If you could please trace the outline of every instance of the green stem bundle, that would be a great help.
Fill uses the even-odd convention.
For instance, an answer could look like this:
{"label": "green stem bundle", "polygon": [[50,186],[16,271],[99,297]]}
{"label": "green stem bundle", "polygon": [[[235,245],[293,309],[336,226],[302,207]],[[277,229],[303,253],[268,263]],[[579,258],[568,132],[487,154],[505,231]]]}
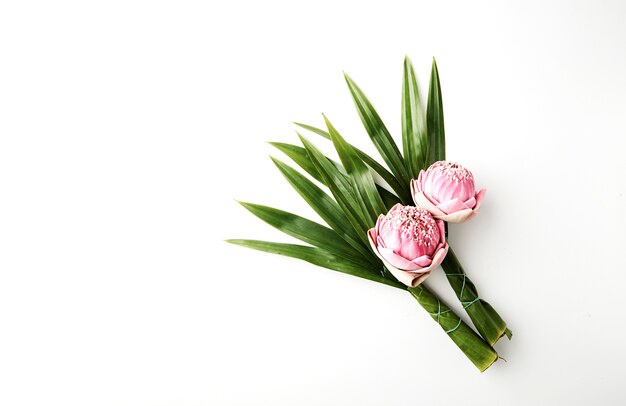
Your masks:
{"label": "green stem bundle", "polygon": [[510,339],[512,335],[505,322],[490,304],[479,297],[476,287],[468,277],[451,247],[450,247],[447,254],[441,265],[450,284],[471,320],[474,325],[482,337],[486,340],[489,345],[494,345],[501,337],[505,335]]}
{"label": "green stem bundle", "polygon": [[423,285],[419,285],[414,288],[408,288],[408,290],[418,302],[431,316],[441,327],[477,368],[482,372],[491,366],[498,358],[496,351],[465,323],[444,303],[439,299]]}

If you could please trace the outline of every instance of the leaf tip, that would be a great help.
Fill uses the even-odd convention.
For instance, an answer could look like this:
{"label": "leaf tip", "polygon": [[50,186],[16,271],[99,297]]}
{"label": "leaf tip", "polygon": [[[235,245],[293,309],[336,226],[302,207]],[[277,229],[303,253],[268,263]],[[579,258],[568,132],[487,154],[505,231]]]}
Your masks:
{"label": "leaf tip", "polygon": [[323,116],[331,141],[335,142],[339,135],[336,129],[335,128],[325,115],[323,115]]}
{"label": "leaf tip", "polygon": [[269,156],[272,161],[276,166],[280,167],[283,162],[281,161],[277,158],[271,155]]}
{"label": "leaf tip", "polygon": [[433,55],[432,62],[432,73],[437,75],[438,77],[438,70],[436,60],[434,56]]}
{"label": "leaf tip", "polygon": [[344,71],[342,72],[344,77],[344,78],[347,83],[349,87],[352,87],[354,83],[350,76]]}
{"label": "leaf tip", "polygon": [[235,199],[236,202],[242,206],[247,208],[250,204],[251,203],[249,203]]}
{"label": "leaf tip", "polygon": [[297,131],[296,132],[300,140],[305,146],[310,143],[306,137],[305,137]]}

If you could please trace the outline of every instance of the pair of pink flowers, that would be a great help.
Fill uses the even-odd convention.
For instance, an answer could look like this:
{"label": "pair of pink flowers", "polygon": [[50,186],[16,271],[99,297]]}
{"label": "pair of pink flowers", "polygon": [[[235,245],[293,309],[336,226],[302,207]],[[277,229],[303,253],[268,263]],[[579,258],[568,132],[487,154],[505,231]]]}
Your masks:
{"label": "pair of pink flowers", "polygon": [[476,214],[485,195],[485,188],[476,193],[473,175],[470,171],[458,164],[445,161],[439,161],[432,164],[426,171],[422,170],[417,179],[411,180],[411,194],[417,207],[397,204],[385,215],[380,215],[374,228],[368,230],[368,237],[373,250],[393,275],[401,282],[411,287],[417,286],[428,277],[433,269],[440,265],[448,251],[448,245],[445,239],[444,221],[452,223],[461,223],[470,219]]}

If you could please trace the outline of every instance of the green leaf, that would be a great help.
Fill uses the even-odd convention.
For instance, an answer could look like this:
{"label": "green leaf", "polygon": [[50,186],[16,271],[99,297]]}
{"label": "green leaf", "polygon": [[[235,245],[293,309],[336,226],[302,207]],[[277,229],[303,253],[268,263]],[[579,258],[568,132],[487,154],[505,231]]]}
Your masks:
{"label": "green leaf", "polygon": [[330,134],[326,131],[313,126],[297,122],[292,123],[300,127],[308,130],[325,138],[329,140],[330,140]]}
{"label": "green leaf", "polygon": [[[308,154],[304,148],[296,145],[277,142],[270,142],[270,144],[276,147],[288,156],[297,164],[314,178],[324,185],[326,185],[325,181],[319,173],[312,162]],[[376,188],[384,204],[387,211],[396,204],[401,202],[400,198],[379,184],[376,184]],[[329,158],[329,160],[341,173],[345,173],[344,168],[338,163]]]}
{"label": "green leaf", "polygon": [[429,160],[428,165],[438,161],[445,160],[445,141],[444,118],[440,82],[436,62],[433,58],[429,89],[427,109],[427,126],[429,142]]}
{"label": "green leaf", "polygon": [[348,260],[337,256],[323,249],[298,245],[252,240],[233,239],[226,242],[249,248],[271,253],[300,259],[319,266],[337,271],[402,289],[406,289],[406,286],[397,281],[385,278],[375,267],[365,268]]}
{"label": "green leaf", "polygon": [[[289,157],[299,166],[320,183],[325,184],[324,180],[311,160],[306,150],[302,147],[291,144],[276,142],[269,142],[271,144]],[[331,163],[343,174],[347,176],[343,167],[339,163],[328,158]]]}
{"label": "green leaf", "polygon": [[384,203],[386,209],[385,213],[389,211],[391,208],[397,204],[401,203],[400,199],[395,195],[381,186],[377,185],[376,187],[378,192],[380,195]]}
{"label": "green leaf", "polygon": [[323,179],[310,159],[305,149],[301,147],[292,144],[276,142],[270,142],[270,144],[278,149],[290,158],[299,166],[310,175],[318,181],[323,182]]}
{"label": "green leaf", "polygon": [[400,183],[408,187],[411,178],[406,169],[404,160],[395,142],[380,117],[362,91],[346,73],[344,75],[354,101],[356,107],[364,126],[372,141],[384,160]]}
{"label": "green leaf", "polygon": [[[410,204],[412,201],[408,187],[397,180],[395,176],[370,156],[361,150],[352,145],[351,146],[361,160],[368,166],[389,185],[392,189],[400,198],[403,204]],[[301,127],[330,140],[330,135],[328,132],[312,126],[295,122],[295,124]]]}
{"label": "green leaf", "polygon": [[288,165],[273,157],[270,158],[291,185],[321,218],[347,242],[356,250],[365,257],[373,258],[371,262],[376,262],[377,259],[372,252],[368,242],[363,240],[363,237],[358,235],[350,223],[337,203],[325,192],[306,177]]}
{"label": "green leaf", "polygon": [[238,202],[244,207],[256,216],[270,225],[287,234],[302,241],[317,247],[322,248],[340,257],[348,259],[365,267],[372,266],[367,261],[333,230],[310,220],[294,214],[274,208],[262,205],[244,202]]}
{"label": "green leaf", "polygon": [[352,225],[357,234],[361,237],[365,244],[368,244],[367,239],[367,230],[375,225],[370,220],[368,213],[364,212],[362,205],[359,201],[356,193],[348,179],[340,173],[316,147],[300,134],[300,139],[317,169],[324,179],[326,184],[332,193],[344,214]]}
{"label": "green leaf", "polygon": [[386,209],[382,200],[376,188],[376,186],[368,167],[362,162],[353,149],[343,138],[324,115],[325,121],[332,141],[343,165],[350,178],[352,185],[357,196],[363,200],[365,210],[369,213],[372,226],[380,214],[386,213]]}
{"label": "green leaf", "polygon": [[407,56],[404,62],[404,70],[402,92],[402,127],[404,158],[408,169],[412,178],[417,178],[427,159],[428,141],[426,117],[421,104],[417,82],[412,63]]}

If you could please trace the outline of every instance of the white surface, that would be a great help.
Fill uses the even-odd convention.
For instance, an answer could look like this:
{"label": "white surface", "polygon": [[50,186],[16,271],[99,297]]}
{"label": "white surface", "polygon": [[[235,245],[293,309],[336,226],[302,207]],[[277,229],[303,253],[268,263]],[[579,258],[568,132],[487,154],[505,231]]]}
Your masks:
{"label": "white surface", "polygon": [[[519,2],[515,4],[456,2],[341,4],[337,2],[114,2],[3,2],[0,13],[0,405],[434,405],[623,404],[626,263],[624,255],[626,148],[626,5],[622,2]],[[372,152],[340,73],[345,69],[367,93],[394,134],[399,135],[402,58],[410,54],[425,92],[431,57],[436,55],[442,80],[449,158],[466,163],[489,193],[480,214],[467,225],[451,226],[451,242],[482,294],[500,311],[516,335],[512,342],[501,341],[496,348],[506,360],[480,375],[417,304],[403,292],[287,259],[227,245],[224,238],[252,238],[291,241],[244,211],[233,198],[272,205],[314,217],[275,169],[266,155],[281,156],[264,141],[296,142],[292,120],[320,124],[323,111],[349,140]],[[430,284],[451,302],[452,296],[439,273]]]}

